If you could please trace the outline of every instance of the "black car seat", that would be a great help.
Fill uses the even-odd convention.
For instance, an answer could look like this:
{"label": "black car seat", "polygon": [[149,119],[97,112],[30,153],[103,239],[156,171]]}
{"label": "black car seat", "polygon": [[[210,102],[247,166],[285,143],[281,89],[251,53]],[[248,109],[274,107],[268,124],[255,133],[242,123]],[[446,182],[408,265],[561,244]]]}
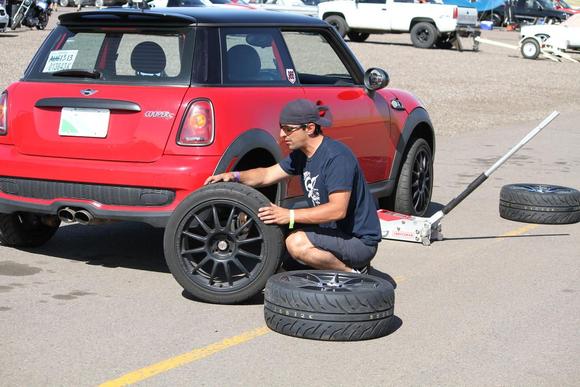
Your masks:
{"label": "black car seat", "polygon": [[164,51],[160,45],[154,42],[146,41],[136,45],[131,54],[131,65],[138,76],[165,76],[166,58]]}
{"label": "black car seat", "polygon": [[255,81],[260,79],[261,62],[258,54],[254,48],[248,45],[241,44],[231,47],[227,52],[227,75],[229,80],[234,82]]}

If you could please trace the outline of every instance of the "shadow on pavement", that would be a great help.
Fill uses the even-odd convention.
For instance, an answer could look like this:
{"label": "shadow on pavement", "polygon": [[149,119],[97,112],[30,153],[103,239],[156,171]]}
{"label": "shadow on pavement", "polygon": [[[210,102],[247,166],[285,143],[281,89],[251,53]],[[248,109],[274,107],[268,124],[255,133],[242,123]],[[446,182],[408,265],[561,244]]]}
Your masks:
{"label": "shadow on pavement", "polygon": [[53,238],[43,246],[36,248],[21,249],[25,251],[52,257],[84,262],[90,265],[97,265],[112,268],[118,267],[158,272],[169,273],[164,257],[163,246],[163,235],[164,229],[155,228],[144,223],[120,222],[106,225],[82,226],[77,224],[61,226]]}
{"label": "shadow on pavement", "polygon": [[496,239],[520,238],[552,237],[571,236],[565,232],[560,234],[540,234],[518,235],[505,236],[503,235],[481,236],[468,237],[444,238],[443,241],[448,241],[469,240],[473,240]]}

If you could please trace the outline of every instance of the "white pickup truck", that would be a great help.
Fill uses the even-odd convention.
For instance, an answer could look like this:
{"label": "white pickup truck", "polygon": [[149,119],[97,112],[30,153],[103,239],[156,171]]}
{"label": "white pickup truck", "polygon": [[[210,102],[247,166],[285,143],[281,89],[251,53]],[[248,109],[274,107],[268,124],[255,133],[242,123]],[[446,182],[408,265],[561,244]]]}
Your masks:
{"label": "white pickup truck", "polygon": [[[478,25],[476,9],[449,5],[430,3],[415,3],[411,0],[338,0],[320,3],[318,7],[318,16],[335,27],[337,31],[342,37],[347,36],[353,41],[360,42],[365,41],[370,34],[410,32],[413,45],[419,48],[430,48],[434,46],[442,48],[450,48],[458,36],[475,38],[480,33]],[[477,49],[476,41],[473,49]]]}

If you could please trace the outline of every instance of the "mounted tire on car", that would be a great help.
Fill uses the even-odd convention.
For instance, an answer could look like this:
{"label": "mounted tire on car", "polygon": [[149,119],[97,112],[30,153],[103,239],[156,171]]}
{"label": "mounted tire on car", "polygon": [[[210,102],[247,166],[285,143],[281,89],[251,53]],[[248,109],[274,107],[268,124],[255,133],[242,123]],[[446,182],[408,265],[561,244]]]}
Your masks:
{"label": "mounted tire on car", "polygon": [[363,42],[367,40],[370,35],[369,33],[355,32],[349,32],[347,35],[350,40],[354,42]]}
{"label": "mounted tire on car", "polygon": [[525,59],[537,59],[540,54],[541,50],[539,42],[534,38],[530,37],[523,40],[520,50],[522,55]]}
{"label": "mounted tire on car", "polygon": [[346,21],[343,17],[335,15],[332,15],[325,18],[324,21],[331,25],[333,27],[334,27],[338,34],[343,38],[346,36],[348,28]]}
{"label": "mounted tire on car", "polygon": [[214,303],[229,304],[241,302],[254,296],[263,289],[268,279],[278,269],[283,252],[284,235],[277,225],[267,225],[260,221],[257,215],[258,209],[269,205],[270,201],[255,189],[236,183],[216,183],[202,188],[189,195],[175,210],[169,221],[164,234],[164,252],[169,269],[177,281],[188,293],[201,300]]}
{"label": "mounted tire on car", "polygon": [[432,48],[436,41],[438,37],[438,32],[436,26],[428,22],[419,22],[413,26],[410,32],[412,42],[415,47],[420,48]]}
{"label": "mounted tire on car", "polygon": [[56,216],[40,215],[29,213],[16,213],[12,214],[0,214],[0,243],[7,246],[18,247],[38,247],[49,241],[59,228],[60,221]]}
{"label": "mounted tire on car", "polygon": [[267,327],[282,334],[309,339],[332,341],[351,341],[371,339],[387,335],[390,331],[391,322],[394,316],[394,289],[390,282],[378,277],[353,273],[338,273],[330,271],[304,270],[276,274],[268,280],[265,291],[264,312]]}
{"label": "mounted tire on car", "polygon": [[531,184],[513,184],[503,186],[500,192],[499,214],[502,218],[520,222],[540,224],[570,224],[580,222],[580,192],[576,189],[553,185]]}
{"label": "mounted tire on car", "polygon": [[426,213],[431,199],[433,184],[433,152],[428,142],[422,138],[415,138],[404,155],[403,162],[394,193],[388,198],[380,199],[381,207],[389,208],[396,212],[417,216],[422,216]]}

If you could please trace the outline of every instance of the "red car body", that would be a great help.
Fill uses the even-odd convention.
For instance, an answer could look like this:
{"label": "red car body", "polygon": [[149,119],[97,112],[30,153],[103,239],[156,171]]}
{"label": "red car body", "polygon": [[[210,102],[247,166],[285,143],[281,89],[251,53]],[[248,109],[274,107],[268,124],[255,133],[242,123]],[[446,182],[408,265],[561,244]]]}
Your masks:
{"label": "red car body", "polygon": [[[277,143],[271,163],[288,152],[283,143],[279,142],[278,114],[288,101],[298,98],[307,98],[330,107],[334,124],[327,134],[347,144],[357,155],[368,182],[377,184],[383,193],[389,193],[394,183],[393,163],[396,156],[402,156],[398,146],[405,132],[417,127],[406,128],[410,112],[425,112],[413,95],[394,89],[379,89],[372,98],[364,87],[343,86],[271,87],[191,87],[122,85],[84,82],[37,82],[25,79],[9,86],[6,91],[8,132],[0,138],[0,159],[2,163],[0,204],[6,213],[16,210],[55,214],[62,206],[75,205],[87,209],[98,218],[143,220],[155,225],[163,225],[174,209],[186,196],[200,187],[209,175],[234,168],[244,154],[227,154],[232,144],[250,131],[259,131]],[[141,113],[111,109],[107,138],[63,137],[58,132],[62,104],[40,108],[37,101],[56,97],[65,100],[131,101],[139,105]],[[94,198],[86,198],[72,191],[47,198],[43,193],[20,195],[24,182],[14,182],[9,179],[29,179],[37,190],[47,182],[68,182],[86,185],[85,190],[90,186],[144,187],[148,190],[161,190],[175,194],[171,199],[157,205],[130,205],[108,204]],[[181,146],[175,141],[190,103],[201,97],[211,102],[215,119],[215,137],[210,145],[195,147]],[[297,179],[292,180],[277,197],[279,201],[301,196],[301,191]],[[428,116],[424,113],[418,124],[432,145],[434,140]],[[379,97],[381,101],[398,100],[404,108],[381,111],[376,101]],[[166,112],[164,117],[144,117],[142,112]],[[82,90],[95,90],[95,95],[83,96]],[[341,47],[342,54],[351,54],[347,47]],[[189,9],[194,13],[201,13],[204,9]],[[214,13],[228,12],[224,10],[210,10]],[[303,18],[311,23],[315,19]]]}

